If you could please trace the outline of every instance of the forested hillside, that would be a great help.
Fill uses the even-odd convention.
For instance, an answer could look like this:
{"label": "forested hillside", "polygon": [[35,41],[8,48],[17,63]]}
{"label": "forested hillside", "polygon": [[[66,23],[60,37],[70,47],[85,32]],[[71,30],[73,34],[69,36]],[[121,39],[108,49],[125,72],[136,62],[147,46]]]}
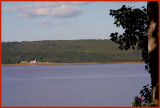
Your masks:
{"label": "forested hillside", "polygon": [[118,45],[117,45],[110,40],[51,40],[47,40],[45,41],[38,41],[10,42],[2,42],[2,64],[10,64],[21,63],[21,61],[26,61],[28,62],[36,58],[37,61],[42,62],[65,63],[72,63],[91,62],[140,62],[141,60],[141,52],[136,50],[132,50],[124,51],[119,50]]}

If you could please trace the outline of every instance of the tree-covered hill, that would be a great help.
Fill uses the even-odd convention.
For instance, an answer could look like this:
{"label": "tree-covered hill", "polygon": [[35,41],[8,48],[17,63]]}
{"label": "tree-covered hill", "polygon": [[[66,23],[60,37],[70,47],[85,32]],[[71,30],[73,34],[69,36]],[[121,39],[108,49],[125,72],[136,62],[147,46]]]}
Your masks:
{"label": "tree-covered hill", "polygon": [[91,62],[140,62],[141,60],[141,52],[136,50],[132,50],[124,51],[119,50],[117,45],[113,42],[110,40],[47,40],[43,41],[34,41],[14,42],[2,42],[2,64],[12,64],[19,63],[22,61],[28,61],[28,62],[36,58],[37,61],[42,62],[64,63],[72,63]]}

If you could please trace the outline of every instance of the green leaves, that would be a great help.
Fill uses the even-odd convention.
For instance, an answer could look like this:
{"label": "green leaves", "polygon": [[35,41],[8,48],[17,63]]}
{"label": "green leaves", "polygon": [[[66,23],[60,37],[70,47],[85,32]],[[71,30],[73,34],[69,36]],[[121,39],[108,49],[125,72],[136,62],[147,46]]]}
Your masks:
{"label": "green leaves", "polygon": [[118,44],[119,44],[119,49],[124,50],[122,49],[127,50],[131,48],[133,49],[137,49],[142,51],[142,60],[144,60],[146,64],[147,62],[148,64],[148,53],[147,48],[148,44],[147,31],[147,12],[145,7],[144,6],[140,9],[141,8],[126,7],[124,4],[120,9],[114,10],[110,10],[110,14],[115,20],[114,24],[118,27],[120,27],[120,26],[124,29],[124,33],[120,34],[116,33],[111,33],[110,38],[111,36],[111,40]]}
{"label": "green leaves", "polygon": [[[116,33],[118,32],[112,33],[111,32],[110,38],[111,36],[111,40],[118,44],[119,44],[119,49],[122,50],[127,50],[131,48],[141,50],[142,57],[142,61],[143,59],[147,65],[146,64],[145,68],[149,73],[148,56],[148,46],[147,27],[147,12],[145,7],[144,6],[140,9],[138,8],[126,7],[124,4],[120,9],[114,10],[110,10],[110,14],[115,20],[114,24],[118,27],[120,26],[124,29],[124,33],[120,34]],[[145,85],[141,91],[140,90],[141,97],[136,96],[134,102],[132,102],[132,106],[150,106],[153,104],[152,101],[152,92],[151,88],[148,88],[149,85],[146,86]]]}

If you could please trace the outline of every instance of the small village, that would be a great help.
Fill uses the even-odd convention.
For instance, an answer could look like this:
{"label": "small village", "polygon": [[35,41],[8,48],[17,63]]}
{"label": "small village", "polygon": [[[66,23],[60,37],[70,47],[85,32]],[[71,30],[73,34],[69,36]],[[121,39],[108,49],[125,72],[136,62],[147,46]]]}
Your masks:
{"label": "small village", "polygon": [[29,61],[21,61],[20,64],[29,64],[27,63],[32,64],[36,64],[37,62],[37,60],[35,59],[28,62]]}
{"label": "small village", "polygon": [[35,58],[35,59],[30,60],[32,61],[22,61],[18,64],[21,65],[26,65],[30,64],[30,65],[34,64],[38,65],[39,64],[51,64],[47,61],[48,62],[43,62],[39,61]]}

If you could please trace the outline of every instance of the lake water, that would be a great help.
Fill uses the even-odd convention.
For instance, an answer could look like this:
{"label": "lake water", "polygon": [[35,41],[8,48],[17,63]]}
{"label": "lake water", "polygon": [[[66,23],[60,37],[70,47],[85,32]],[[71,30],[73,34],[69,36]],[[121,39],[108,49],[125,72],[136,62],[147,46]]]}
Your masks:
{"label": "lake water", "polygon": [[137,96],[144,85],[150,84],[150,76],[148,72],[144,68],[145,64],[90,64],[84,65],[50,65],[28,66],[2,66],[2,106],[131,106],[135,96]]}

